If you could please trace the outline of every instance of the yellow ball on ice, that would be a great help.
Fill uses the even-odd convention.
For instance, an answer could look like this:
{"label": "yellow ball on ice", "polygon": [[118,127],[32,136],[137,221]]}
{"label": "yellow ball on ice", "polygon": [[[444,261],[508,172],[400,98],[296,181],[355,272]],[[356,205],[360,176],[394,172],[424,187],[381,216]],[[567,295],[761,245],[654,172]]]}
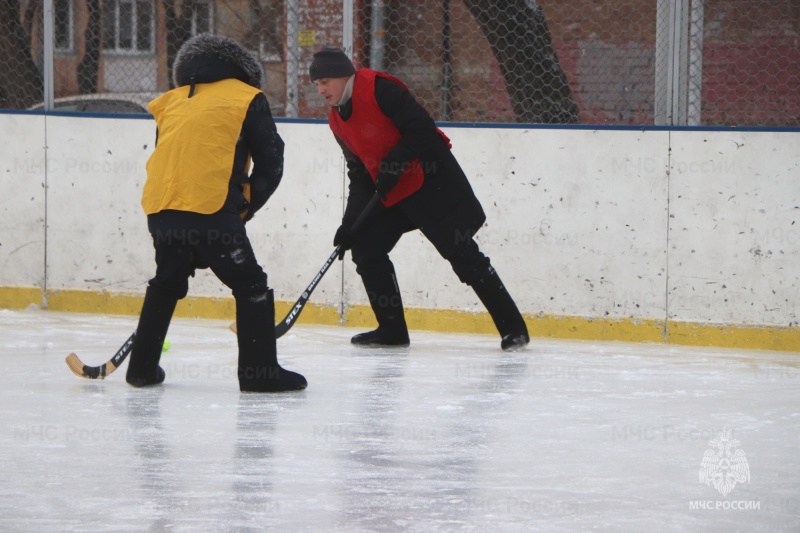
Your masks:
{"label": "yellow ball on ice", "polygon": [[170,341],[167,339],[165,339],[162,348],[162,352],[165,352],[169,350],[171,345]]}

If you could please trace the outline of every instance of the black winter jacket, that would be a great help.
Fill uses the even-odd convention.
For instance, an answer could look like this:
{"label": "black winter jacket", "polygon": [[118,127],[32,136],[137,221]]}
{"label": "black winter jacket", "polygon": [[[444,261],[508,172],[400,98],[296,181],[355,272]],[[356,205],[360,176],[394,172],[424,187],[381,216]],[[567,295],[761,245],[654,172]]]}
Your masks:
{"label": "black winter jacket", "polygon": [[[390,80],[378,77],[375,83],[375,97],[380,110],[396,125],[402,138],[383,160],[381,165],[387,168],[403,168],[417,158],[425,174],[425,180],[420,190],[388,209],[401,209],[421,229],[440,225],[442,230],[461,229],[468,230],[473,236],[485,221],[485,214],[462,169],[438,132],[431,116],[413,97],[410,93]],[[342,223],[350,226],[375,193],[375,186],[363,162],[345,146],[342,140],[337,137],[348,167],[349,191],[347,204]],[[346,122],[352,113],[352,99],[335,109]]]}

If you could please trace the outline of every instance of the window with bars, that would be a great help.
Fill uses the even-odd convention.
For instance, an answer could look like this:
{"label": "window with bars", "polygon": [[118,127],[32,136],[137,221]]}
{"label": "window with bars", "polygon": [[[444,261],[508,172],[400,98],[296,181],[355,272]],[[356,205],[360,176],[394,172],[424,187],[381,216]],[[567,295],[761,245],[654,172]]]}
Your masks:
{"label": "window with bars", "polygon": [[191,21],[191,34],[194,36],[206,33],[213,33],[213,25],[212,6],[210,2],[196,2],[193,6]]}
{"label": "window with bars", "polygon": [[152,53],[154,48],[154,37],[153,2],[149,0],[106,0],[104,4],[103,21],[103,44],[105,52],[142,53]]}

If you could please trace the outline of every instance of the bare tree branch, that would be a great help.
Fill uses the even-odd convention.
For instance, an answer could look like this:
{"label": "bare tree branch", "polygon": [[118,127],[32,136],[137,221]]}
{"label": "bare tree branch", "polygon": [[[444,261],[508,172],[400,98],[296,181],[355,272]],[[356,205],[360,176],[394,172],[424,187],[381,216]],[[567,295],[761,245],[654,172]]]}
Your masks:
{"label": "bare tree branch", "polygon": [[517,121],[537,123],[579,123],[579,110],[573,99],[565,74],[558,61],[542,9],[532,0],[464,0],[465,5],[476,20],[487,39],[499,64]]}

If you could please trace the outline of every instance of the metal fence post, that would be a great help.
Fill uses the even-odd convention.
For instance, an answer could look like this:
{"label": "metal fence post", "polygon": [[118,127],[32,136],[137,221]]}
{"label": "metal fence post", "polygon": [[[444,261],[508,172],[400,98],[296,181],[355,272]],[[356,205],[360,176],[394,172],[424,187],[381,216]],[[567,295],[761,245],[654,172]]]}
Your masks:
{"label": "metal fence post", "polygon": [[689,37],[688,94],[687,125],[696,126],[701,124],[702,114],[702,87],[703,53],[704,11],[704,0],[692,0]]}
{"label": "metal fence post", "polygon": [[44,0],[43,7],[43,64],[42,68],[43,82],[43,94],[44,110],[51,111],[54,105],[54,18],[53,0]]}
{"label": "metal fence post", "polygon": [[353,27],[354,9],[353,0],[345,0],[343,4],[342,39],[343,43],[343,50],[349,58],[353,59],[353,33],[354,35]]}
{"label": "metal fence post", "polygon": [[298,0],[290,0],[287,2],[286,21],[286,100],[285,116],[291,118],[297,118],[299,115],[299,65],[300,57],[299,34],[299,27],[300,21]]}
{"label": "metal fence post", "polygon": [[654,121],[656,125],[683,125],[700,123],[700,83],[702,75],[702,32],[703,2],[697,0],[691,1],[691,43],[690,39],[690,0],[658,0],[657,9],[655,93]]}

